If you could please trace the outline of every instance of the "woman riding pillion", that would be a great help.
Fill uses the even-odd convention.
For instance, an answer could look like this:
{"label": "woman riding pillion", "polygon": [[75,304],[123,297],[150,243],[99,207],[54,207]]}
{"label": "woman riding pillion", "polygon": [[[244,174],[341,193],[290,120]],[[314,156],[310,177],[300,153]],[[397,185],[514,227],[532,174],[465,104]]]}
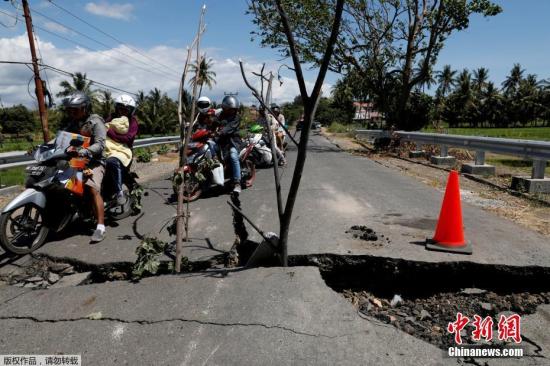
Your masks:
{"label": "woman riding pillion", "polygon": [[[218,124],[216,114],[216,110],[212,106],[211,100],[205,96],[201,96],[197,101],[197,107],[199,114],[198,113],[197,123],[193,127],[193,132],[200,130],[206,130],[210,133],[212,137],[216,134],[216,131],[219,125]],[[219,153],[217,145],[213,138],[209,138],[207,142],[209,146],[212,153],[212,157],[215,158],[217,157]]]}
{"label": "woman riding pillion", "polygon": [[133,143],[138,132],[139,128],[138,122],[135,116],[136,102],[131,96],[123,94],[119,96],[115,99],[115,118],[108,119],[106,125],[107,129],[107,139],[105,152],[107,176],[110,178],[116,191],[117,203],[122,206],[126,201],[122,186],[122,179],[123,169],[128,169],[131,164],[133,155],[132,151]]}

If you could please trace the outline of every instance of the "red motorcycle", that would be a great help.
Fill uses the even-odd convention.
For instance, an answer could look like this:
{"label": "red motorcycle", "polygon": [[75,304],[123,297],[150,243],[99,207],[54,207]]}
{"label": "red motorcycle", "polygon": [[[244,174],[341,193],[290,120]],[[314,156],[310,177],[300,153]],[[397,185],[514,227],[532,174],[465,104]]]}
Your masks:
{"label": "red motorcycle", "polygon": [[[225,163],[225,158],[222,151],[217,152],[214,146],[211,132],[205,129],[200,129],[192,135],[185,152],[187,159],[187,163],[183,168],[183,173],[185,177],[183,184],[183,197],[184,201],[192,201],[196,200],[206,191],[216,186],[224,186],[227,181],[226,177],[230,177],[230,164]],[[252,149],[245,145],[246,150],[244,154],[240,154],[241,178],[241,186],[247,188],[253,185],[256,177],[256,171],[255,166],[250,156]],[[182,169],[177,170],[173,182],[174,193],[177,195],[178,185],[182,183],[183,177],[181,173]]]}

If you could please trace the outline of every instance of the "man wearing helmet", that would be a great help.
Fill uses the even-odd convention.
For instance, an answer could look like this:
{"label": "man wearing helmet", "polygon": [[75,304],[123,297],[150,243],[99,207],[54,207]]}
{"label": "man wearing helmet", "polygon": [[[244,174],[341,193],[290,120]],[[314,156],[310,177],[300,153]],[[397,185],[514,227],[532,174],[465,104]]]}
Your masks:
{"label": "man wearing helmet", "polygon": [[222,107],[221,111],[217,111],[218,119],[220,123],[220,129],[218,135],[218,143],[225,153],[226,157],[228,153],[232,170],[233,192],[237,193],[241,193],[241,175],[238,146],[239,148],[241,141],[239,134],[240,122],[240,118],[238,111],[240,104],[236,97],[228,95],[224,97],[221,107]]}
{"label": "man wearing helmet", "polygon": [[107,137],[115,143],[127,147],[129,154],[121,154],[116,152],[107,156],[106,165],[107,176],[110,178],[116,189],[117,195],[117,203],[122,206],[126,201],[122,187],[122,165],[129,168],[132,158],[132,151],[133,143],[138,132],[139,127],[137,119],[135,116],[136,104],[135,100],[129,95],[123,94],[115,98],[115,120],[122,118],[126,119],[127,124],[123,130],[117,129],[117,124],[113,123],[113,118],[109,117],[106,121],[109,127],[107,131]]}
{"label": "man wearing helmet", "polygon": [[105,236],[104,213],[104,204],[101,195],[101,187],[103,178],[105,173],[103,152],[105,147],[106,131],[104,124],[104,120],[99,116],[91,113],[91,100],[84,92],[75,92],[64,100],[65,109],[70,121],[66,131],[90,137],[90,146],[87,148],[76,148],[72,146],[67,149],[67,153],[72,156],[78,156],[90,159],[88,166],[92,173],[85,181],[86,192],[91,195],[93,203],[93,209],[94,215],[97,221],[97,226],[91,238],[91,242],[99,242],[103,240]]}

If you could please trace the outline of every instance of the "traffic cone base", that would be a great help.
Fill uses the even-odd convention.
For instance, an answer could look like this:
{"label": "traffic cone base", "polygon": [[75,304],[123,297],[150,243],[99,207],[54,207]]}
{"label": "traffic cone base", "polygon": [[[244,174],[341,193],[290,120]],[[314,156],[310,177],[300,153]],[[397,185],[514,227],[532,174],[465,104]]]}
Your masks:
{"label": "traffic cone base", "polygon": [[460,254],[464,254],[471,255],[473,252],[471,242],[467,241],[464,246],[447,246],[443,243],[439,243],[432,240],[431,238],[426,241],[425,249],[435,251],[440,251]]}

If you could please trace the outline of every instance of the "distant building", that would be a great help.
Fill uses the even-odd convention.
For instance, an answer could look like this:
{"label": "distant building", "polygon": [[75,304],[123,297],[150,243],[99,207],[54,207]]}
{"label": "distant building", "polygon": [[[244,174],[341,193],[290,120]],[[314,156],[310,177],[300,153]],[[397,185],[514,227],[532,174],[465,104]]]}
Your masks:
{"label": "distant building", "polygon": [[374,103],[370,102],[355,102],[353,103],[355,110],[354,121],[358,122],[369,123],[373,122],[378,124],[384,121],[384,115],[380,112],[374,108]]}

